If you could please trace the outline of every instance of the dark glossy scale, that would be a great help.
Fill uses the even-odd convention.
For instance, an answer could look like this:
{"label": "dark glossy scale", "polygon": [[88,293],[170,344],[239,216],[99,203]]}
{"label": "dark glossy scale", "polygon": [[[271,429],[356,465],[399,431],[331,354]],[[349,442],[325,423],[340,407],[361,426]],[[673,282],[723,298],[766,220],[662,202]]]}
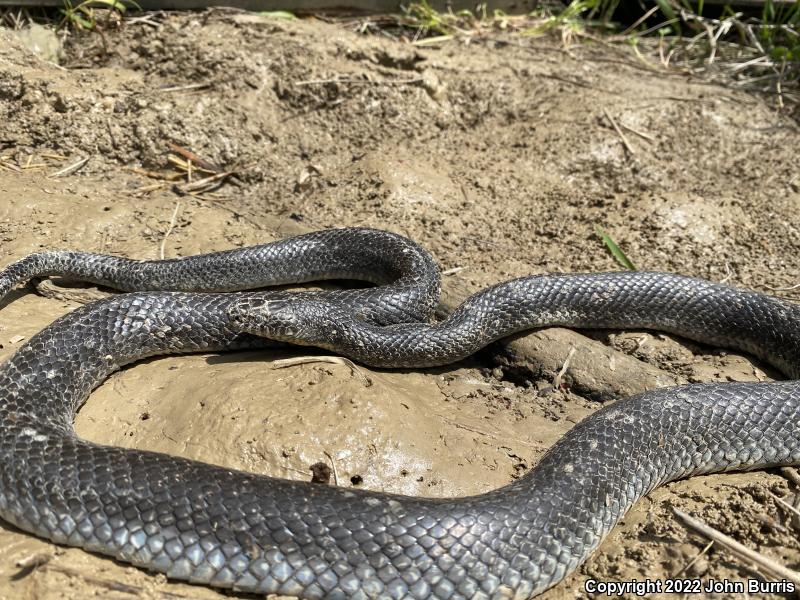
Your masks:
{"label": "dark glossy scale", "polygon": [[261,343],[250,332],[337,348],[368,363],[392,366],[447,363],[515,330],[548,324],[613,327],[651,327],[753,352],[795,376],[800,343],[800,313],[795,305],[758,294],[663,273],[631,273],[524,278],[492,287],[470,298],[446,321],[433,325],[400,323],[428,320],[438,297],[438,274],[432,259],[412,242],[388,233],[360,229],[320,232],[261,247],[161,263],[146,263],[68,252],[36,254],[0,272],[0,293],[31,277],[51,272],[130,289],[154,285],[222,290],[345,275],[381,284],[376,288],[295,296],[282,292],[203,293],[149,292],[123,295],[78,309],[37,334],[0,368],[0,516],[22,528],[59,543],[80,546],[184,580],[262,593],[285,593],[307,598],[527,598],[547,588],[581,563],[638,497],[667,481],[701,472],[756,468],[800,462],[800,389],[797,382],[695,385],[654,391],[605,407],[575,427],[522,479],[484,495],[451,499],[424,499],[307,484],[243,473],[156,453],[101,446],[76,439],[72,429],[73,414],[93,389],[121,365],[152,355],[237,348]]}

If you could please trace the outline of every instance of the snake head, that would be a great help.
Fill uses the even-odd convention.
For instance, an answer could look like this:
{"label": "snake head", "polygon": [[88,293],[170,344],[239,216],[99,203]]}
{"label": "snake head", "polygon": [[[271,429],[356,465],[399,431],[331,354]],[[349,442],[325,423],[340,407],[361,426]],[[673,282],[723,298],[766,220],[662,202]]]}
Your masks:
{"label": "snake head", "polygon": [[272,300],[260,300],[248,299],[235,302],[227,311],[232,324],[235,329],[271,339],[295,344],[317,346],[336,350],[343,336],[343,323],[352,319],[343,309],[330,303],[310,298],[287,298]]}

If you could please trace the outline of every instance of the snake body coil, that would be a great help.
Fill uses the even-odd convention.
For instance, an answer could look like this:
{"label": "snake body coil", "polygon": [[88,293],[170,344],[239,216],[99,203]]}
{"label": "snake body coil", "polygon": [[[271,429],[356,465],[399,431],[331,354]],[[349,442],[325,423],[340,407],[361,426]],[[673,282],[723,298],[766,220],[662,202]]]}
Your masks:
{"label": "snake body coil", "polygon": [[[664,482],[698,473],[799,463],[800,386],[797,382],[709,384],[657,390],[607,406],[576,426],[523,478],[492,492],[465,498],[427,499],[306,484],[240,472],[156,453],[103,446],[77,439],[72,428],[74,413],[95,387],[120,366],[151,355],[242,348],[262,343],[253,333],[336,348],[367,363],[388,366],[444,364],[470,353],[494,339],[525,328],[549,325],[656,328],[754,353],[796,378],[800,361],[800,308],[781,300],[704,281],[660,273],[625,273],[523,278],[478,292],[443,322],[426,326],[438,297],[439,275],[429,254],[403,237],[375,230],[343,229],[306,235],[263,246],[152,264],[66,251],[33,255],[0,272],[0,295],[34,275],[61,274],[127,289],[203,289],[214,293],[155,291],[121,295],[80,308],[41,331],[0,367],[0,516],[25,530],[60,543],[77,546],[189,581],[254,592],[291,594],[306,598],[527,598],[549,587],[579,565],[637,499]],[[353,277],[379,284],[375,288],[294,295],[284,292],[217,293],[221,291],[333,277]]]}

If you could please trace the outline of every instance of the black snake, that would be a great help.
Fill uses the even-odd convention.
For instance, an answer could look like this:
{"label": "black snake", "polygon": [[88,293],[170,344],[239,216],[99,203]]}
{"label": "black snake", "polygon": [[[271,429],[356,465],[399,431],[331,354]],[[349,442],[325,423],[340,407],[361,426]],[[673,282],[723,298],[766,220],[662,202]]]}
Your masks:
{"label": "black snake", "polygon": [[[795,378],[800,364],[800,308],[769,296],[672,274],[639,272],[528,277],[496,285],[471,297],[443,322],[426,325],[438,300],[439,275],[431,256],[411,241],[390,233],[365,229],[342,229],[309,234],[262,246],[168,261],[144,262],[68,251],[33,254],[0,272],[0,297],[30,277],[57,274],[130,290],[161,290],[120,295],[76,309],[37,334],[0,367],[0,516],[25,530],[62,544],[75,545],[187,581],[262,593],[282,593],[308,598],[528,598],[552,585],[578,566],[637,499],[664,482],[698,473],[791,464],[800,462],[800,388],[797,382],[705,384],[662,389],[624,400],[602,409],[576,426],[525,476],[500,489],[470,498],[427,499],[302,483],[245,473],[156,453],[103,446],[77,439],[72,428],[73,415],[94,388],[122,365],[152,355],[252,347],[263,342],[256,334],[334,348],[365,363],[383,366],[422,366],[452,362],[499,338],[522,329],[549,325],[652,328],[753,353]],[[356,278],[373,282],[377,287],[330,292],[222,292],[322,278]]]}

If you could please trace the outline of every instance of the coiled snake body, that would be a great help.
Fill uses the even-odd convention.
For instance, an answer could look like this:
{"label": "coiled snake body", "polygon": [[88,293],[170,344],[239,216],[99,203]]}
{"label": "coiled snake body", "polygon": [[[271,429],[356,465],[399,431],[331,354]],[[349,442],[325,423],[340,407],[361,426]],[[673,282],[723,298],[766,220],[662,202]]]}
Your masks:
{"label": "coiled snake body", "polygon": [[[658,390],[614,403],[578,424],[523,478],[489,493],[464,498],[426,499],[301,483],[240,472],[151,452],[102,446],[77,439],[72,428],[73,415],[94,388],[121,365],[155,354],[224,350],[261,344],[259,335],[334,348],[363,362],[383,366],[420,366],[451,362],[513,331],[546,325],[655,328],[753,353],[795,378],[800,364],[800,308],[765,295],[669,274],[636,272],[530,277],[500,284],[474,295],[442,323],[426,325],[438,300],[439,280],[435,264],[426,252],[401,236],[368,229],[343,229],[310,234],[258,247],[169,261],[148,263],[73,252],[34,254],[0,272],[0,297],[30,277],[55,273],[131,290],[205,290],[210,293],[155,291],[121,295],[80,308],[42,330],[0,367],[0,517],[23,529],[59,543],[78,546],[184,580],[247,591],[291,594],[306,598],[528,598],[548,588],[578,566],[637,499],[667,481],[699,473],[792,464],[800,462],[800,387],[797,382],[705,384]],[[221,292],[317,278],[359,278],[379,284],[374,288],[293,295],[286,292]]]}

